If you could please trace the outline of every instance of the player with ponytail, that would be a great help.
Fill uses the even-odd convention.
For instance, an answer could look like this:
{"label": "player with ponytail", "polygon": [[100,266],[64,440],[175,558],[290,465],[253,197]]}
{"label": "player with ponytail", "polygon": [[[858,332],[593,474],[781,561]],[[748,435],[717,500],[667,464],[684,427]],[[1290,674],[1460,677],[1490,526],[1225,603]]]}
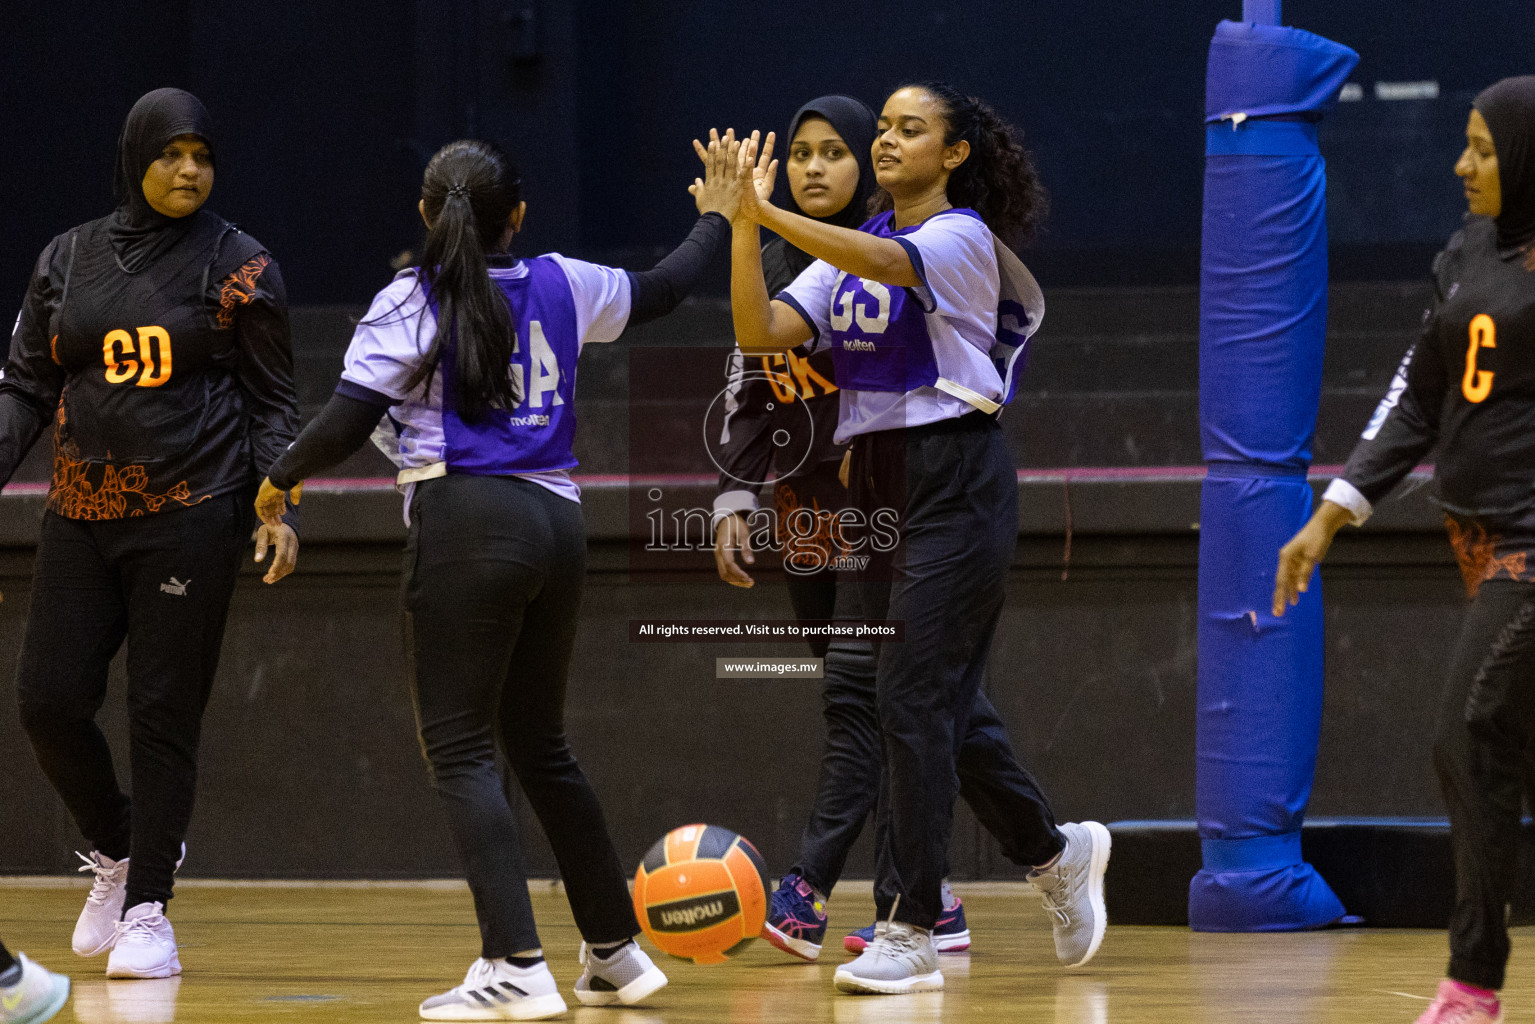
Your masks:
{"label": "player with ponytail", "polygon": [[497,147],[472,140],[452,143],[437,154],[426,169],[418,208],[429,229],[418,268],[423,290],[437,303],[439,322],[450,326],[448,331],[435,331],[423,362],[405,383],[412,388],[428,381],[436,371],[449,337],[455,340],[456,407],[467,421],[480,421],[490,409],[511,410],[522,398],[507,368],[511,364],[514,330],[508,301],[490,277],[486,253],[504,251],[511,235],[520,229],[526,205],[521,198],[521,181]]}
{"label": "player with ponytail", "polygon": [[[844,543],[871,556],[860,587],[864,616],[903,623],[903,640],[878,644],[875,685],[883,759],[876,899],[884,919],[862,955],[836,972],[838,989],[891,994],[942,987],[931,931],[942,912],[942,881],[955,797],[961,793],[1010,859],[1026,867],[1053,921],[1058,958],[1071,966],[1088,962],[1104,935],[1103,881],[1109,853],[1109,832],[1096,822],[1056,826],[1049,804],[1015,756],[1001,720],[974,714],[1003,600],[1018,527],[1016,470],[995,417],[1012,396],[1018,358],[1045,311],[1038,287],[1011,249],[1038,228],[1045,196],[1016,132],[981,101],[938,83],[901,87],[884,104],[871,154],[880,193],[871,204],[877,215],[854,231],[773,208],[750,172],[757,137],[746,146],[732,181],[741,198],[732,241],[732,305],[737,341],[744,353],[830,349],[841,398],[836,441],[850,444],[850,498],[869,522],[895,512],[901,536],[892,551],[875,534],[844,530]],[[769,297],[757,242],[761,225],[817,258],[790,286]]]}
{"label": "player with ponytail", "polygon": [[496,761],[500,750],[552,845],[583,942],[575,996],[587,1005],[634,1004],[666,985],[666,977],[631,940],[640,931],[600,804],[567,743],[563,719],[568,668],[575,638],[587,551],[579,490],[572,478],[577,360],[583,344],[613,342],[627,326],[666,314],[690,291],[725,236],[738,193],[727,184],[739,147],[729,133],[706,148],[706,174],[691,187],[701,217],[686,240],[651,270],[636,274],[554,254],[520,259],[509,250],[526,214],[518,173],[507,156],[489,142],[458,141],[441,148],[426,168],[418,207],[429,231],[419,266],[402,271],[376,298],[348,348],[341,381],[326,407],[271,469],[256,502],[262,521],[275,522],[303,479],[341,460],[364,443],[382,419],[385,449],[397,462],[409,523],[405,598],[416,710],[422,746],[461,855],[480,923],[481,951],[461,985],[421,1003],[420,1014],[430,1020],[539,1019],[567,1010],[540,946],[524,875],[516,819]]}

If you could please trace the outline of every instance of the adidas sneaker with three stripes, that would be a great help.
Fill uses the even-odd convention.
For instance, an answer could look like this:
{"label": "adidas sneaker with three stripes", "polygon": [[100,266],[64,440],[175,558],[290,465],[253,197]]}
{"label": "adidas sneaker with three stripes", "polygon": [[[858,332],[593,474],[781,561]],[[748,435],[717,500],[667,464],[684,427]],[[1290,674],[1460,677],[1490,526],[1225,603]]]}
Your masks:
{"label": "adidas sneaker with three stripes", "polygon": [[427,1020],[458,1021],[514,1020],[536,1020],[557,1016],[566,1012],[567,1007],[559,993],[556,981],[544,961],[527,968],[518,967],[504,960],[488,960],[481,957],[471,966],[462,985],[424,1001],[419,1006],[420,1017]]}

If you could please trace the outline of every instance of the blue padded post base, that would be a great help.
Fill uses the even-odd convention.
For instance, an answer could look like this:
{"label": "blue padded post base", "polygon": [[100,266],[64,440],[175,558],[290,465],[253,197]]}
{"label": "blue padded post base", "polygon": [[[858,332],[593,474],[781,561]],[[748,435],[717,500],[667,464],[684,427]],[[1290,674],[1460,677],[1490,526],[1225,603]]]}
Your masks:
{"label": "blue padded post base", "polygon": [[1204,867],[1189,886],[1189,925],[1199,931],[1267,931],[1318,928],[1340,919],[1346,910],[1325,882],[1301,857],[1300,830],[1311,789],[1322,714],[1321,583],[1317,573],[1299,604],[1277,619],[1271,613],[1275,552],[1311,514],[1312,492],[1303,470],[1213,462],[1202,491],[1199,572],[1200,598],[1196,796]]}
{"label": "blue padded post base", "polygon": [[1197,930],[1237,932],[1303,930],[1324,927],[1343,917],[1345,907],[1313,867],[1302,860],[1300,830],[1284,834],[1232,840],[1208,839],[1201,840],[1203,868],[1196,876],[1190,889],[1190,921]]}

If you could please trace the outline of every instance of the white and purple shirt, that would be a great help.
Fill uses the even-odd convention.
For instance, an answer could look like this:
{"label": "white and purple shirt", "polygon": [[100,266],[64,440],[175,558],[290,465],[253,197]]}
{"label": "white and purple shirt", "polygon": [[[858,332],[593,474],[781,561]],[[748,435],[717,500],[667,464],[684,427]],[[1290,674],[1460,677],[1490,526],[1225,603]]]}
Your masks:
{"label": "white and purple shirt", "polygon": [[578,358],[583,344],[612,342],[623,332],[631,309],[630,281],[624,271],[551,254],[491,269],[489,274],[511,303],[517,339],[510,367],[523,398],[514,410],[492,410],[478,423],[466,423],[453,407],[451,381],[454,362],[449,346],[428,384],[406,388],[436,336],[436,317],[414,269],[403,270],[376,297],[347,349],[339,392],[366,400],[382,394],[396,403],[374,439],[399,467],[408,498],[413,481],[447,473],[522,476],[572,501],[579,501],[579,489],[568,473],[578,464],[571,449],[575,430],[574,396]]}
{"label": "white and purple shirt", "polygon": [[978,409],[994,413],[1012,399],[1025,345],[1044,317],[1043,297],[1032,276],[971,209],[955,208],[933,215],[919,225],[893,230],[893,213],[886,212],[865,223],[859,230],[898,241],[907,251],[922,285],[906,289],[854,277],[818,259],[775,297],[790,304],[812,328],[811,352],[828,347],[835,362],[841,403],[835,442],[844,443],[857,434],[914,426],[962,416]]}

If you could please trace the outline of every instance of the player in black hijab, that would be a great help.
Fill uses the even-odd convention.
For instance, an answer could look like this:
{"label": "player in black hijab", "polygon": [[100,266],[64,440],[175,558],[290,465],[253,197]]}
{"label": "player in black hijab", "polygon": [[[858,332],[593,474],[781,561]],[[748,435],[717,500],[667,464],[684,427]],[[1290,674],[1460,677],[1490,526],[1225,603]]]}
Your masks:
{"label": "player in black hijab", "polygon": [[[0,485],[7,481],[50,421],[54,424],[54,469],[38,549],[30,612],[17,670],[21,719],[40,764],[93,848],[85,867],[95,881],[74,935],[74,950],[87,957],[111,950],[109,977],[163,977],[181,971],[174,934],[164,915],[192,809],[201,719],[212,685],[240,555],[252,532],[251,501],[269,466],[294,438],[297,424],[285,290],[273,258],[258,242],[204,207],[213,183],[214,137],[206,109],[181,89],[159,89],[139,99],[127,117],[118,145],[115,212],[56,236],[37,261],[0,383]],[[132,801],[120,790],[106,740],[93,719],[106,694],[108,665],[126,638]],[[292,570],[298,544],[291,523],[260,530],[257,560],[276,545],[269,583]]]}
{"label": "player in black hijab", "polygon": [[1493,219],[1496,226],[1498,248],[1505,254],[1524,249],[1535,239],[1535,118],[1535,76],[1520,76],[1501,80],[1478,95],[1474,102],[1474,110],[1481,115],[1492,138],[1500,193],[1499,210]]}
{"label": "player in black hijab", "polygon": [[[846,489],[836,476],[845,449],[832,443],[838,411],[834,369],[828,354],[810,356],[801,351],[763,357],[747,357],[736,350],[727,364],[727,412],[716,457],[721,470],[715,512],[717,566],[723,579],[741,587],[753,582],[736,560],[737,553],[749,564],[754,560],[744,520],[726,513],[747,513],[757,508],[757,494],[772,466],[779,484],[774,496],[782,517],[800,506],[824,511],[843,503]],[[856,228],[867,219],[868,200],[877,187],[871,163],[877,118],[869,107],[853,97],[829,95],[808,102],[794,114],[787,137],[790,202],[799,213],[841,227]],[[770,294],[785,288],[814,261],[809,255],[776,235],[763,246],[762,257]],[[833,611],[832,581],[823,574],[819,581],[798,580],[790,588],[800,618],[827,618]]]}
{"label": "player in black hijab", "polygon": [[1457,887],[1448,975],[1419,1024],[1488,1024],[1500,1018],[1499,998],[1510,950],[1505,911],[1516,885],[1526,752],[1535,736],[1535,430],[1535,170],[1535,75],[1502,80],[1479,94],[1467,121],[1467,145],[1456,163],[1469,208],[1463,227],[1434,260],[1435,297],[1419,341],[1408,354],[1338,479],[1331,484],[1313,518],[1280,552],[1273,605],[1276,616],[1296,601],[1342,525],[1362,523],[1405,475],[1435,448],[1435,486],[1470,599],[1455,646],[1434,744],[1434,765],[1450,815]]}
{"label": "player in black hijab", "polygon": [[[855,229],[868,219],[868,202],[877,187],[872,166],[872,147],[876,132],[876,117],[870,108],[860,100],[843,95],[827,95],[808,102],[795,113],[786,137],[790,159],[794,156],[795,141],[807,120],[818,119],[825,122],[846,148],[847,154],[856,162],[858,178],[851,198],[838,209],[825,214],[803,207],[791,191],[790,202],[797,212],[829,224]],[[784,287],[813,262],[813,257],[776,235],[764,246],[763,257],[770,288],[781,279],[775,291]]]}

